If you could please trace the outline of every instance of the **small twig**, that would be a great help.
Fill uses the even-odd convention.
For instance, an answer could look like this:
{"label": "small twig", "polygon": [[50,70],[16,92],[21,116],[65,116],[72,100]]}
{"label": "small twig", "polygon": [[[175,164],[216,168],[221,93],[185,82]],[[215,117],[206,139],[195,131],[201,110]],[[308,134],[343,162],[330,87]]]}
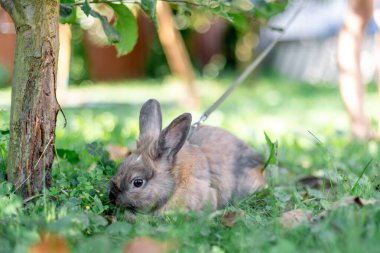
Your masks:
{"label": "small twig", "polygon": [[[114,3],[112,2],[136,4],[141,5],[141,3],[137,1],[129,0],[95,0],[91,1],[88,1],[89,4],[106,3]],[[178,4],[178,3],[182,3],[190,5],[197,6],[207,7],[209,5],[204,4],[201,4],[183,0],[157,0],[160,1]],[[81,2],[69,3],[62,3],[62,5],[71,6],[80,6],[84,4],[84,3],[82,0]]]}
{"label": "small twig", "polygon": [[[89,4],[106,3],[112,3],[116,2],[120,3],[120,2],[124,3],[137,4],[141,4],[137,1],[129,0],[98,0],[100,1],[95,0],[93,1],[88,1]],[[61,5],[70,6],[79,6],[84,5],[85,2],[83,1],[79,2],[69,3],[61,3]]]}
{"label": "small twig", "polygon": [[65,128],[67,125],[67,119],[65,114],[61,106],[59,104],[59,110],[61,113],[64,119],[64,124],[63,128]]}
{"label": "small twig", "polygon": [[[33,172],[35,170],[41,159],[44,155],[48,147],[52,141],[53,140],[53,136],[52,136],[49,141],[47,145],[45,147],[42,153],[37,162],[33,168]],[[32,173],[18,186],[17,186],[13,193],[17,192],[27,181],[31,177]]]}
{"label": "small twig", "polygon": [[42,196],[42,194],[38,194],[27,198],[23,200],[23,203],[24,205],[30,201],[38,197]]}

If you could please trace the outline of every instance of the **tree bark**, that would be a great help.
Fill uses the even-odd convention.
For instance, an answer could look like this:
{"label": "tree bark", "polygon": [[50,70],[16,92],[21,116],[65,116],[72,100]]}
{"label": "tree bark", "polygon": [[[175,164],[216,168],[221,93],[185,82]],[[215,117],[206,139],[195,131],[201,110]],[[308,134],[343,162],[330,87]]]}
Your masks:
{"label": "tree bark", "polygon": [[51,183],[51,170],[54,157],[54,149],[56,118],[60,107],[56,99],[56,79],[59,43],[58,38],[59,4],[59,0],[0,0],[0,4],[6,9],[13,19],[16,29],[16,46],[12,86],[10,132],[7,174],[10,181],[14,183],[17,190],[23,197],[31,196],[42,190],[44,186],[49,187]]}

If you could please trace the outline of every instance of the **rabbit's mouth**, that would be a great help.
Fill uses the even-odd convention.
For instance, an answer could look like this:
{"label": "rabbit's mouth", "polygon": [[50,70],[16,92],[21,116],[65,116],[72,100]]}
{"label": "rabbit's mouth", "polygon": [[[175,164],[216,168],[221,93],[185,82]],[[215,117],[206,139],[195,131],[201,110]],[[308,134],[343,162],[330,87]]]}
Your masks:
{"label": "rabbit's mouth", "polygon": [[137,214],[138,208],[136,206],[129,204],[128,203],[125,207],[127,210],[135,214],[136,212]]}

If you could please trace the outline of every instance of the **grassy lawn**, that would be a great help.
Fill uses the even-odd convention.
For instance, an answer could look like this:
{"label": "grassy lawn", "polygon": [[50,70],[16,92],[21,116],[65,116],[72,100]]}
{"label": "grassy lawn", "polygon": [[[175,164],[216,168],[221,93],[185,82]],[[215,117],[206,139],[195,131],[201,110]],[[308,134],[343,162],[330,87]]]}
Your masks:
{"label": "grassy lawn", "polygon": [[[234,203],[223,210],[213,212],[207,209],[199,213],[171,213],[161,217],[138,215],[134,225],[123,220],[123,211],[110,206],[107,197],[107,184],[119,161],[110,161],[104,147],[109,144],[128,146],[131,150],[138,135],[138,114],[141,104],[149,98],[154,97],[161,101],[165,126],[181,112],[190,111],[195,119],[221,94],[232,79],[214,80],[200,80],[198,84],[201,100],[201,108],[189,109],[184,105],[180,105],[181,88],[174,80],[166,80],[160,85],[155,80],[126,82],[109,85],[99,84],[74,88],[60,98],[67,121],[66,127],[61,113],[58,120],[56,147],[58,156],[54,164],[52,188],[24,204],[15,194],[11,184],[4,182],[6,149],[8,137],[6,130],[0,133],[0,252],[26,252],[29,247],[37,242],[42,234],[58,234],[69,246],[72,252],[120,252],[133,238],[148,237],[170,244],[174,252],[380,252],[380,177],[379,143],[372,141],[365,143],[352,141],[349,137],[347,120],[336,87],[325,85],[309,85],[287,81],[278,77],[261,77],[247,82],[236,90],[226,102],[207,120],[207,124],[223,127],[244,140],[267,158],[268,150],[264,135],[264,130],[273,141],[278,140],[277,160],[266,169],[268,187],[259,193]],[[283,228],[279,217],[284,213],[295,209],[302,209],[308,212],[310,220],[292,228]],[[0,131],[8,128],[10,90],[0,90]],[[377,93],[370,86],[366,101],[366,110],[376,126]],[[344,202],[347,196],[359,196],[365,199],[376,199],[376,203],[370,205]],[[302,178],[312,176],[314,181],[322,182],[320,186],[302,183]]]}

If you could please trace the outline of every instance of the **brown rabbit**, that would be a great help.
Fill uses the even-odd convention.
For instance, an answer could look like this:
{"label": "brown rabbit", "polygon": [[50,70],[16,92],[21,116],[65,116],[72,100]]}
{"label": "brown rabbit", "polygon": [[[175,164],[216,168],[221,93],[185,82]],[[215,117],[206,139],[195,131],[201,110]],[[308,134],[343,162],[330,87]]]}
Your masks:
{"label": "brown rabbit", "polygon": [[109,194],[110,202],[133,211],[152,212],[158,214],[171,209],[198,210],[207,205],[211,205],[214,209],[223,207],[234,198],[241,198],[258,190],[264,186],[265,182],[262,170],[262,162],[257,153],[241,140],[224,130],[208,126],[198,126],[187,140],[191,124],[191,114],[185,113],[173,120],[168,127],[162,130],[162,116],[159,102],[151,98],[141,108],[139,121],[140,135],[137,144],[137,149],[122,162],[110,183],[110,190]]}

